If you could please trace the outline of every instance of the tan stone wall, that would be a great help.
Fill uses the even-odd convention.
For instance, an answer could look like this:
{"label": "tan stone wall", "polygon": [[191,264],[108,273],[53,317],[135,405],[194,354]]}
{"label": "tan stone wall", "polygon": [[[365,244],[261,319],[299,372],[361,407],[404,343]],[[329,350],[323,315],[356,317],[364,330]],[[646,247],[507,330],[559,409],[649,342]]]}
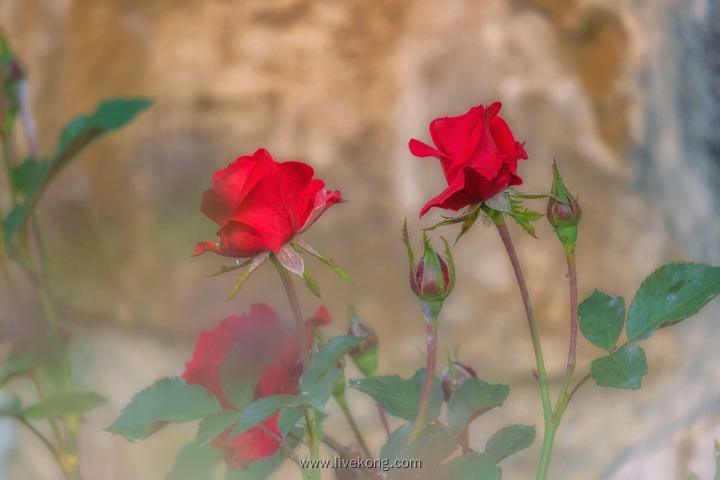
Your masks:
{"label": "tan stone wall", "polygon": [[[579,192],[584,214],[578,248],[581,298],[596,288],[630,301],[641,280],[662,262],[686,260],[720,263],[719,164],[709,153],[718,103],[708,92],[714,84],[707,33],[720,16],[711,1],[668,2],[517,0],[256,1],[1,0],[0,23],[29,71],[30,92],[41,135],[41,153],[52,152],[62,124],[78,113],[90,111],[101,98],[122,95],[150,96],[156,104],[130,127],[90,147],[47,193],[40,210],[65,317],[88,330],[76,338],[81,381],[107,395],[112,404],[89,416],[87,450],[89,478],[160,479],[169,469],[181,431],[162,432],[138,446],[101,433],[134,393],[157,377],[180,373],[197,333],[260,299],[288,312],[275,273],[264,267],[232,302],[224,303],[233,276],[205,278],[224,263],[220,257],[189,258],[196,241],[213,239],[216,226],[199,213],[200,198],[216,169],[263,146],[278,160],[304,159],[331,188],[341,190],[348,202],[330,210],[303,238],[336,260],[352,277],[356,286],[342,284],[321,266],[314,267],[338,333],[344,330],[346,305],[351,304],[381,334],[381,372],[409,374],[423,364],[424,328],[409,287],[400,229],[406,216],[418,246],[418,229],[440,219],[438,211],[418,221],[419,208],[444,187],[438,162],[413,158],[406,146],[410,138],[429,141],[428,124],[435,117],[460,115],[474,105],[503,101],[502,114],[531,157],[519,167],[526,191],[545,191],[550,187],[552,159],[556,158],[571,189]],[[712,436],[720,436],[716,400],[720,395],[717,344],[717,303],[704,316],[645,341],[651,371],[639,393],[585,387],[562,424],[550,474],[556,479],[680,479],[685,468],[710,472]],[[488,381],[510,383],[511,391],[506,407],[474,425],[473,438],[479,449],[492,431],[508,423],[541,424],[541,410],[530,372],[533,359],[517,287],[495,231],[479,223],[455,248],[459,280],[440,321],[441,350],[461,343],[461,356]],[[550,228],[540,221],[537,240],[513,230],[541,325],[549,372],[558,381],[564,369],[568,312],[563,254]],[[14,479],[60,478],[27,461],[45,454],[24,436],[11,465]],[[539,450],[539,440],[532,449],[504,462],[506,478],[530,478]],[[2,295],[3,317],[32,321],[33,296],[10,300]],[[579,357],[581,373],[599,352],[582,340]],[[362,422],[375,425],[374,412],[357,398]],[[318,303],[305,294],[307,312]],[[383,441],[379,431],[372,435],[376,447]],[[658,459],[645,467],[635,460]]]}

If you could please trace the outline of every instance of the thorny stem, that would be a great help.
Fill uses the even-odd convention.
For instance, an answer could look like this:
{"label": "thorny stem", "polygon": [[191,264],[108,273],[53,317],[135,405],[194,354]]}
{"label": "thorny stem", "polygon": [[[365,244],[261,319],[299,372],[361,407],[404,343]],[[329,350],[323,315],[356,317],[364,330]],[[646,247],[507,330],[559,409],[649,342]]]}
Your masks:
{"label": "thorny stem", "polygon": [[420,403],[414,428],[409,437],[408,441],[408,445],[412,443],[419,435],[425,426],[427,414],[433,388],[437,356],[437,320],[440,309],[434,305],[421,300],[421,306],[425,318],[427,338],[427,361],[424,384]]}
{"label": "thorny stem", "polygon": [[391,435],[391,432],[387,415],[382,407],[379,403],[375,404],[377,405],[378,410],[384,430],[388,439]]}
{"label": "thorny stem", "polygon": [[276,434],[265,426],[261,424],[257,426],[264,432],[268,435],[275,439],[280,445],[289,457],[301,468],[302,462],[298,455],[282,437]]}
{"label": "thorny stem", "polygon": [[[571,249],[566,250],[566,256],[568,268],[568,277],[570,297],[570,341],[567,366],[562,388],[560,394],[554,415],[557,415],[559,405],[564,395],[566,395],[576,364],[576,354],[578,321],[578,292],[577,275],[574,251]],[[558,424],[561,418],[557,418]]]}
{"label": "thorny stem", "polygon": [[[299,301],[290,273],[281,263],[274,254],[270,254],[270,258],[280,276],[287,296],[290,304],[296,328],[298,333],[303,369],[306,370],[310,359],[310,349],[308,341]],[[305,429],[305,435],[307,440],[307,444],[310,451],[311,459],[315,460],[319,460],[319,437],[315,423],[317,419],[317,415],[314,409],[306,409],[304,412],[306,422]],[[319,480],[320,476],[319,469],[308,469],[311,478]]]}
{"label": "thorny stem", "polygon": [[299,301],[290,273],[280,262],[274,254],[270,254],[270,258],[273,264],[276,268],[280,276],[287,296],[290,304],[296,328],[298,333],[303,367],[303,372],[306,368],[310,358],[310,351]]}
{"label": "thorny stem", "polygon": [[373,457],[356,422],[355,421],[347,403],[345,392],[335,396],[335,398],[349,424],[358,443],[366,458],[372,459]]}
{"label": "thorny stem", "polygon": [[552,424],[552,418],[553,412],[549,394],[548,381],[544,363],[538,330],[526,282],[504,218],[504,214],[497,211],[491,211],[489,215],[497,228],[507,252],[513,268],[524,304],[536,360],[539,384],[543,409],[545,429],[542,454],[536,480],[545,480],[546,473],[555,433],[557,426]]}

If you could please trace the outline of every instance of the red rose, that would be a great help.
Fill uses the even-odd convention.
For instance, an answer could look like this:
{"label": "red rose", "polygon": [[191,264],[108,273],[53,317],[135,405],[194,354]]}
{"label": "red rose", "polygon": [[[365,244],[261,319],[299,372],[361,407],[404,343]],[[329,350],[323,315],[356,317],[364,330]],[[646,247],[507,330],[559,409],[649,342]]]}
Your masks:
{"label": "red rose", "polygon": [[[205,386],[220,402],[224,409],[235,409],[226,396],[220,383],[220,369],[224,358],[231,346],[238,342],[246,342],[242,347],[274,352],[274,360],[263,369],[255,387],[254,400],[277,394],[295,394],[302,371],[298,334],[288,337],[280,328],[278,315],[268,304],[257,303],[250,306],[250,313],[227,317],[213,330],[202,332],[197,341],[191,361],[186,363],[186,369],[182,376],[190,383]],[[257,426],[229,440],[231,428],[209,444],[221,449],[228,465],[233,469],[240,469],[255,460],[273,455],[279,448],[278,442]],[[329,322],[329,316],[324,307],[320,307],[314,315],[306,321],[309,344],[311,339],[310,328]],[[279,437],[276,414],[261,424]]]}
{"label": "red rose", "polygon": [[521,178],[516,174],[517,160],[528,158],[522,144],[516,141],[505,121],[497,115],[501,108],[501,103],[497,102],[486,108],[482,106],[471,108],[467,114],[457,117],[436,118],[430,125],[430,132],[436,148],[413,139],[408,143],[412,154],[419,157],[435,156],[440,160],[448,186],[442,193],[428,202],[421,210],[421,218],[433,206],[457,211],[464,207],[483,202],[510,186],[523,184]]}
{"label": "red rose", "polygon": [[220,225],[218,244],[207,241],[197,244],[195,251],[196,256],[208,251],[231,257],[251,257],[263,251],[278,252],[283,245],[310,227],[325,210],[336,203],[343,202],[339,192],[325,190],[323,181],[313,178],[314,171],[310,166],[299,162],[275,162],[266,150],[260,149],[251,156],[240,157],[226,168],[216,172],[213,177],[213,187],[204,192],[200,211]]}

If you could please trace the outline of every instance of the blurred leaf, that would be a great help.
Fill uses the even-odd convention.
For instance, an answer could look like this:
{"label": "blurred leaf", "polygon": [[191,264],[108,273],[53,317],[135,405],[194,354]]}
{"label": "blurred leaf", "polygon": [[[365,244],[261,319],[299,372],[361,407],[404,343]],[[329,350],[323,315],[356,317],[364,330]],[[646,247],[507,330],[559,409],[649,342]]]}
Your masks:
{"label": "blurred leaf", "polygon": [[445,480],[500,480],[502,476],[502,471],[489,456],[484,453],[471,453],[459,457],[444,465],[438,471],[437,479]]}
{"label": "blurred leaf", "polygon": [[200,447],[194,442],[190,442],[181,449],[176,456],[172,470],[165,480],[216,480],[216,476],[213,471],[223,462],[222,452],[218,449],[209,447]]}
{"label": "blurred leaf", "polygon": [[219,436],[233,425],[237,420],[240,415],[240,411],[230,410],[223,410],[221,411],[212,413],[203,418],[199,426],[195,445],[199,447],[203,447]]}
{"label": "blurred leaf", "polygon": [[110,433],[122,435],[125,439],[131,442],[138,442],[146,438],[170,423],[183,423],[202,418],[221,409],[219,402],[205,387],[191,384],[183,379],[175,377],[170,377],[161,379],[134,396],[130,403],[124,408],[121,414],[111,427],[107,429]]}
{"label": "blurred leaf", "polygon": [[456,450],[457,446],[456,435],[445,426],[437,424],[430,424],[426,426],[415,440],[409,446],[407,444],[414,425],[408,422],[395,430],[382,448],[380,454],[380,459],[389,459],[389,465],[394,465],[395,459],[408,460],[421,460],[421,468],[391,468],[387,473],[387,480],[417,479],[421,472],[423,478],[434,478],[432,474],[439,464]]}
{"label": "blurred leaf", "polygon": [[293,248],[298,247],[317,259],[321,261],[327,265],[334,270],[339,277],[348,283],[353,284],[353,283],[349,276],[341,269],[336,265],[332,259],[323,256],[299,238],[296,238],[292,243]]}
{"label": "blurred leaf", "polygon": [[250,276],[269,256],[271,252],[267,251],[264,251],[251,258],[248,262],[244,262],[243,265],[247,265],[246,271],[242,272],[235,285],[232,287],[227,299],[229,301],[237,295],[244,283]]}
{"label": "blurred leaf", "polygon": [[[379,376],[362,379],[353,379],[349,380],[349,386],[370,396],[388,413],[412,422],[416,420],[418,410],[425,377],[425,369],[421,368],[409,379],[404,379],[396,375],[388,376]],[[436,377],[433,387],[428,413],[428,419],[436,419],[439,415],[444,398],[440,384]]]}
{"label": "blurred leaf", "polygon": [[287,409],[281,411],[278,420],[278,430],[282,437],[286,436],[297,423],[304,415],[304,411],[296,409]]}
{"label": "blurred leaf", "polygon": [[509,456],[531,446],[536,436],[535,426],[511,425],[500,430],[493,435],[488,441],[485,448],[485,455],[495,463],[497,464]]}
{"label": "blurred leaf", "polygon": [[311,292],[316,298],[321,298],[320,290],[319,285],[309,269],[305,268],[303,274],[303,281],[305,285]]}
{"label": "blurred leaf", "polygon": [[596,346],[609,352],[615,347],[625,320],[625,306],[623,297],[613,298],[595,289],[595,291],[579,305],[578,314],[579,327],[583,336]]}
{"label": "blurred leaf", "polygon": [[22,406],[22,402],[19,396],[14,394],[4,394],[0,396],[0,416],[22,417],[23,413]]}
{"label": "blurred leaf", "polygon": [[453,393],[449,401],[447,413],[449,427],[458,434],[462,433],[468,424],[475,418],[493,408],[498,406],[502,406],[509,393],[509,387],[501,384],[491,385],[483,381],[476,378],[471,378],[464,381]]}
{"label": "blurred leaf", "polygon": [[244,408],[237,420],[237,423],[230,434],[230,439],[247,431],[265,421],[280,410],[288,408],[307,408],[310,404],[310,395],[305,394],[299,395],[277,395],[261,398]]}
{"label": "blurred leaf", "polygon": [[152,100],[144,98],[117,98],[103,101],[98,106],[94,113],[90,115],[80,115],[71,120],[62,131],[57,149],[53,158],[51,170],[48,181],[64,167],[78,153],[92,141],[104,134],[122,128],[138,114],[151,106]]}
{"label": "blurred leaf", "polygon": [[2,386],[15,375],[27,373],[35,369],[41,365],[43,360],[41,354],[35,349],[16,349],[9,357],[5,365],[0,370],[0,386]]}
{"label": "blurred leaf", "polygon": [[304,390],[309,391],[311,387],[330,367],[334,366],[351,350],[365,339],[347,335],[333,337],[325,343],[318,353],[311,358],[303,375],[302,381]]}
{"label": "blurred leaf", "polygon": [[107,133],[119,129],[152,104],[152,100],[141,98],[118,98],[101,102],[95,112],[90,115],[82,115],[75,118],[64,128],[56,152],[50,161],[27,159],[12,172],[14,179],[20,182],[20,190],[26,198],[25,203],[16,205],[3,222],[3,228],[6,239],[12,238],[28,220],[34,208],[45,189],[56,175],[86,146],[94,140]]}
{"label": "blurred leaf", "polygon": [[663,265],[644,280],[629,308],[626,331],[629,341],[637,341],[649,337],[656,329],[667,327],[694,315],[707,303],[720,293],[720,267],[683,262]]}
{"label": "blurred leaf", "polygon": [[24,415],[28,418],[35,420],[61,415],[78,414],[94,409],[102,405],[107,403],[107,399],[94,392],[89,393],[83,393],[55,395],[48,397],[41,403],[30,407],[24,411]]}
{"label": "blurred leaf", "polygon": [[50,163],[45,159],[39,159],[27,158],[21,163],[13,168],[12,174],[15,188],[21,193],[26,200],[32,199],[36,192],[40,190],[47,178],[51,167]]}
{"label": "blurred leaf", "polygon": [[220,366],[219,379],[223,392],[230,403],[238,410],[242,409],[253,401],[257,384],[263,370],[274,361],[274,353],[271,345],[272,339],[268,337],[266,332],[246,332],[243,337],[234,342],[228,349],[223,358]]}
{"label": "blurred leaf", "polygon": [[648,368],[644,351],[638,346],[632,343],[626,343],[613,354],[595,359],[591,364],[591,374],[596,384],[602,386],[629,389],[639,389],[641,386],[641,378],[648,372]]}

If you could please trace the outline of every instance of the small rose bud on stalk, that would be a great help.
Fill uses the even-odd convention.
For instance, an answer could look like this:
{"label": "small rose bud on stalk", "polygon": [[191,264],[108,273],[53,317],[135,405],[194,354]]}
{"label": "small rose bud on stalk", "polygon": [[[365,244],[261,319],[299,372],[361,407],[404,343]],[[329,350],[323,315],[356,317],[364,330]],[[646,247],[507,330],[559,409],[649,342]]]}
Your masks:
{"label": "small rose bud on stalk", "polygon": [[442,387],[445,401],[449,401],[452,395],[462,383],[471,378],[478,378],[476,372],[470,367],[459,362],[457,346],[454,351],[454,362],[451,358],[448,351],[448,367],[444,370],[440,376],[440,380]]}
{"label": "small rose bud on stalk", "polygon": [[349,352],[349,354],[358,369],[368,378],[374,377],[377,373],[378,359],[377,355],[378,345],[378,339],[376,334],[372,328],[358,317],[353,309],[350,310],[350,325],[348,331],[348,335],[356,337],[365,337],[365,340]]}
{"label": "small rose bud on stalk", "polygon": [[581,208],[576,199],[566,188],[560,175],[556,163],[553,164],[553,182],[551,190],[551,195],[547,209],[547,218],[567,252],[573,251],[577,237],[577,227],[580,221],[582,214]]}
{"label": "small rose bud on stalk", "polygon": [[445,244],[446,260],[432,248],[425,234],[423,236],[424,251],[421,259],[417,265],[414,264],[414,258],[405,224],[403,228],[403,241],[407,247],[410,266],[410,282],[412,290],[419,299],[421,308],[425,318],[427,335],[427,362],[424,385],[415,426],[408,440],[408,444],[412,443],[417,437],[425,426],[427,412],[433,387],[437,356],[437,318],[445,300],[453,290],[455,278],[455,273],[453,259],[447,241],[442,239]]}

